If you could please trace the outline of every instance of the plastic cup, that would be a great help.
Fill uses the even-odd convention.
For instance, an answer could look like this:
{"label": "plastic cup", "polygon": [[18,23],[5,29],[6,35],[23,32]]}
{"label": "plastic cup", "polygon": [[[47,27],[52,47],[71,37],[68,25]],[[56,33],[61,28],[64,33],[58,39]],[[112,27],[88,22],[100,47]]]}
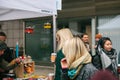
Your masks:
{"label": "plastic cup", "polygon": [[51,53],[51,62],[55,62],[56,57],[56,53]]}
{"label": "plastic cup", "polygon": [[49,73],[48,76],[48,80],[54,80],[54,73]]}

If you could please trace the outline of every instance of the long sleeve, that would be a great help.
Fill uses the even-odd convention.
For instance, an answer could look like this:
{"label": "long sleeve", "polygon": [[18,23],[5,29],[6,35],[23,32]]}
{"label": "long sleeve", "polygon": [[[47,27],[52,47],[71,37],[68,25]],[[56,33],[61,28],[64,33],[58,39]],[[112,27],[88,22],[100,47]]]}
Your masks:
{"label": "long sleeve", "polygon": [[5,61],[10,62],[14,59],[15,59],[15,55],[13,54],[12,49],[11,51],[9,47],[8,46],[3,55],[3,59],[4,57]]}
{"label": "long sleeve", "polygon": [[9,63],[3,59],[2,60],[0,64],[0,68],[4,70],[4,71],[8,71],[16,67],[17,65],[15,62],[15,60],[13,60]]}
{"label": "long sleeve", "polygon": [[56,68],[55,75],[55,79],[53,80],[61,80],[61,71],[62,67],[61,69],[61,63],[60,62],[63,57],[64,59],[64,56],[62,52],[62,50],[61,50],[57,52],[56,63],[55,61]]}
{"label": "long sleeve", "polygon": [[84,65],[81,69],[77,77],[75,77],[77,78],[73,80],[90,80],[94,74],[98,71],[93,65],[94,64],[89,63],[89,64]]}
{"label": "long sleeve", "polygon": [[64,68],[66,69],[62,69],[61,78],[61,80],[70,80],[68,76],[68,69]]}

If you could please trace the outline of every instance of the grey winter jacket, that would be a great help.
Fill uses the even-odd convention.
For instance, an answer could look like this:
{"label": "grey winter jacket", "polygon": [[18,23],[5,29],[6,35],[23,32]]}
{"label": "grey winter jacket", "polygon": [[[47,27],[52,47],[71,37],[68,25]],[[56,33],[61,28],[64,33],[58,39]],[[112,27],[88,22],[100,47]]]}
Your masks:
{"label": "grey winter jacket", "polygon": [[[90,79],[98,70],[94,67],[92,63],[88,63],[90,64],[85,64],[81,69],[78,75],[77,75],[75,79],[72,80],[91,80]],[[68,71],[62,73],[62,80],[71,80],[67,75],[67,72]]]}

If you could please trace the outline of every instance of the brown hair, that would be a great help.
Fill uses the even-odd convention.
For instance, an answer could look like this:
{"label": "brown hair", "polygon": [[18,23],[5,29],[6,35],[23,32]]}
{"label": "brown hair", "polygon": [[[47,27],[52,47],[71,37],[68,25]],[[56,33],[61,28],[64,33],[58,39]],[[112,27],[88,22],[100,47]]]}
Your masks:
{"label": "brown hair", "polygon": [[99,32],[98,34],[96,34],[95,38],[100,38],[98,39],[102,38],[102,36]]}

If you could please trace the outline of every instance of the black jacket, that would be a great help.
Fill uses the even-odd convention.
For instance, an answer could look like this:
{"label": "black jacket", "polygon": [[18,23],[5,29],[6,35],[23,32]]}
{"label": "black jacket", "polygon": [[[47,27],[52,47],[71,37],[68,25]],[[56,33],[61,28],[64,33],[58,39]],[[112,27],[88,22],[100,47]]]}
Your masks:
{"label": "black jacket", "polygon": [[3,55],[2,55],[4,59],[8,62],[11,62],[15,57],[15,55],[14,55],[12,50],[11,50],[8,46],[6,50],[5,50]]}
{"label": "black jacket", "polygon": [[[117,71],[117,54],[115,49],[112,49],[112,50],[108,52],[102,49],[105,54],[111,59],[112,64],[107,68],[106,69],[112,72],[113,72],[114,75],[118,76]],[[100,70],[102,69],[102,64],[99,51],[96,50],[96,55],[92,56],[92,62],[95,67]]]}

